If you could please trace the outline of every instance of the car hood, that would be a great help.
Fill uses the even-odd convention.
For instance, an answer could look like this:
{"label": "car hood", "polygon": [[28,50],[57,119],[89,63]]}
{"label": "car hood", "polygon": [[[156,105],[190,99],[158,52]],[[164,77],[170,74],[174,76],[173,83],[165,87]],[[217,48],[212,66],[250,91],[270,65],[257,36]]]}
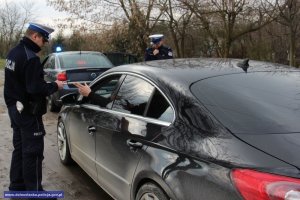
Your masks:
{"label": "car hood", "polygon": [[300,147],[300,132],[296,132],[298,133],[287,133],[265,134],[234,134],[238,137],[245,142],[279,159],[283,160],[283,161],[295,166],[295,167],[300,168],[300,161],[299,157]]}

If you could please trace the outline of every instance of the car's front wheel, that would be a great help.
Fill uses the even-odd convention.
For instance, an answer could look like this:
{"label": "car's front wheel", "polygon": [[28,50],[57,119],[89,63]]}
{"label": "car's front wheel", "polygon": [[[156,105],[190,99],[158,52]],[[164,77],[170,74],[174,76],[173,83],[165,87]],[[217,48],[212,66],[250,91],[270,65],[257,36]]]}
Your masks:
{"label": "car's front wheel", "polygon": [[73,163],[69,149],[69,146],[66,132],[64,124],[62,120],[60,119],[59,119],[57,127],[57,136],[58,150],[61,162],[65,165],[68,165]]}
{"label": "car's front wheel", "polygon": [[149,200],[147,199],[156,200],[169,200],[169,199],[165,193],[161,188],[156,185],[152,183],[145,183],[147,184],[143,184],[138,191],[137,195],[135,200]]}

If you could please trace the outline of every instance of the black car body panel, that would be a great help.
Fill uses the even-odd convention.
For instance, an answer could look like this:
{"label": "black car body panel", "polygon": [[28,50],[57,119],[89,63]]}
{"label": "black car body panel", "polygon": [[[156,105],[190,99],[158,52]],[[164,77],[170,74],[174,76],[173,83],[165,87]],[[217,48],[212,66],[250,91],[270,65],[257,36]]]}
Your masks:
{"label": "black car body panel", "polygon": [[[242,134],[236,135],[242,140],[269,154],[294,166],[298,168],[299,170],[300,166],[300,162],[299,157],[295,152],[299,151],[300,137],[300,132],[299,133],[295,133],[273,134],[263,134],[259,135],[255,134],[256,135],[250,134]],[[298,177],[300,176],[295,176]]]}
{"label": "black car body panel", "polygon": [[[75,105],[65,105],[59,116],[65,122],[72,157],[97,183],[113,197],[121,200],[135,199],[138,190],[144,183],[152,182],[161,187],[170,199],[179,200],[210,199],[242,199],[233,181],[231,174],[233,169],[251,169],[264,172],[292,177],[300,178],[297,159],[300,143],[296,138],[299,133],[279,134],[235,133],[228,128],[209,107],[207,103],[194,94],[193,84],[201,84],[201,80],[221,77],[227,75],[248,76],[237,64],[242,60],[212,59],[201,59],[185,59],[148,62],[116,67],[105,72],[91,83],[91,88],[104,97],[109,97],[109,103],[99,106],[90,100],[80,97]],[[300,73],[295,69],[263,62],[251,61],[248,73],[255,76],[255,72]],[[139,109],[134,109],[132,105],[140,101]],[[300,126],[293,123],[295,131]],[[146,102],[146,106],[141,106],[142,102]],[[162,109],[164,113],[157,113]]]}

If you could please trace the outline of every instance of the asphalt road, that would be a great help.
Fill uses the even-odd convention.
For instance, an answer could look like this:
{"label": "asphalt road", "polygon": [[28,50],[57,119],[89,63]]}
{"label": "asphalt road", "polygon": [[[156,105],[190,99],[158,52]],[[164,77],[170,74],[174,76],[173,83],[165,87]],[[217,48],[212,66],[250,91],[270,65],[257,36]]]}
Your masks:
{"label": "asphalt road", "polygon": [[[48,113],[43,117],[46,131],[44,156],[45,158],[43,164],[43,186],[45,190],[52,191],[64,191],[64,199],[67,200],[112,200],[112,198],[104,191],[76,164],[67,167],[60,163],[57,147],[56,132],[57,114],[52,113]],[[8,191],[9,179],[9,173],[11,158],[11,154],[13,149],[12,140],[12,130],[10,126],[10,121],[8,117],[7,110],[4,102],[3,91],[4,75],[3,70],[0,70],[0,199],[3,199],[4,191]]]}

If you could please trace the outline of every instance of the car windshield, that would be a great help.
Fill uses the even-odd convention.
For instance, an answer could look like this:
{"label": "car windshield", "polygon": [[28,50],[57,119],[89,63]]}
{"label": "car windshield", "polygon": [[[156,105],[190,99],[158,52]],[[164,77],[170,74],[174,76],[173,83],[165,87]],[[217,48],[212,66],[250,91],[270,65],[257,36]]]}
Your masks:
{"label": "car windshield", "polygon": [[103,55],[98,53],[77,53],[73,54],[64,54],[58,55],[60,62],[61,67],[62,69],[73,68],[110,68],[112,67],[112,63]]}
{"label": "car windshield", "polygon": [[260,72],[237,74],[226,75],[214,77],[202,80],[195,83],[191,86],[191,91],[198,99],[222,124],[235,133],[249,133],[253,134],[270,133],[283,133],[300,132],[300,72]]}

